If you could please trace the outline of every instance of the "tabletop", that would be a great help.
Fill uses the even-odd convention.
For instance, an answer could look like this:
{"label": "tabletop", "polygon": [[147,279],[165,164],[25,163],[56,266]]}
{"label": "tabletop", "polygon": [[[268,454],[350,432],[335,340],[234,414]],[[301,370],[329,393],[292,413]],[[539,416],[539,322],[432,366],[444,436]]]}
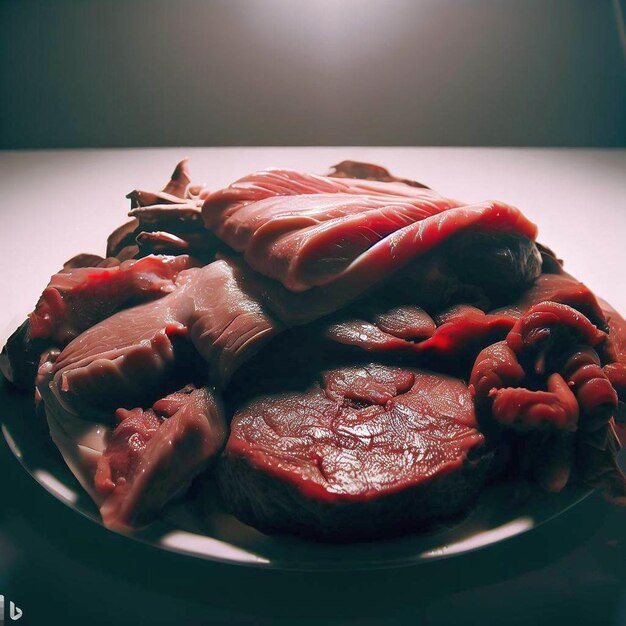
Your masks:
{"label": "tabletop", "polygon": [[[41,489],[22,469],[2,439],[0,445],[0,594],[23,610],[21,623],[158,624],[317,624],[454,624],[459,623],[546,624],[568,619],[577,624],[626,624],[626,510],[610,506],[597,493],[544,527],[483,550],[444,561],[380,572],[302,573],[242,569],[163,552],[112,533],[82,517]],[[0,153],[0,249],[2,253],[0,335],[2,341],[31,308],[49,277],[68,257],[79,252],[103,253],[105,236],[122,221],[128,204],[123,196],[133,188],[156,189],[164,184],[177,160],[188,155],[193,179],[215,189],[255,169],[279,165],[321,172],[345,158],[380,163],[397,175],[415,178],[445,194],[471,202],[497,198],[519,207],[539,226],[540,238],[566,260],[566,268],[622,312],[626,312],[626,254],[622,239],[626,230],[626,150],[415,148],[270,148],[48,151]]]}

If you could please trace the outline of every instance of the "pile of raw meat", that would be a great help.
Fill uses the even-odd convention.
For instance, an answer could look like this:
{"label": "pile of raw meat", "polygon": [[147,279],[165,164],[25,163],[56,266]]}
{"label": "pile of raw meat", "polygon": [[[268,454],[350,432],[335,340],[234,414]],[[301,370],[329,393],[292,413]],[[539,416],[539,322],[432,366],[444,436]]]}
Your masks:
{"label": "pile of raw meat", "polygon": [[340,163],[325,177],[282,168],[256,172],[215,193],[191,184],[184,160],[162,192],[131,192],[131,220],[109,236],[106,258],[85,254],[72,258],[51,280],[28,319],[7,342],[1,358],[2,372],[16,387],[35,390],[35,400],[66,463],[97,504],[107,527],[127,529],[150,523],[171,499],[183,497],[192,484],[213,484],[227,509],[241,520],[267,533],[293,533],[331,541],[350,541],[425,529],[465,514],[489,480],[529,480],[554,493],[573,483],[600,488],[611,500],[626,502],[626,482],[615,461],[619,445],[617,434],[626,396],[626,321],[567,272],[551,250],[535,242],[537,228],[516,208],[496,201],[472,205],[446,198],[414,181],[394,178],[382,167],[353,162]]}

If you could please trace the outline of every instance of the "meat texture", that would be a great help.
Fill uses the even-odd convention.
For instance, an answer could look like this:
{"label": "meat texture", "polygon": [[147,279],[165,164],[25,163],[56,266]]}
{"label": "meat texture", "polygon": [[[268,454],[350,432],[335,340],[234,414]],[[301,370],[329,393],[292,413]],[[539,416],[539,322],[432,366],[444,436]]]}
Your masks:
{"label": "meat texture", "polygon": [[[626,482],[617,465],[619,422],[626,421],[626,321],[566,271],[553,251],[535,242],[536,228],[518,209],[497,201],[466,205],[372,164],[344,161],[324,177],[281,168],[256,172],[212,193],[191,183],[186,161],[181,161],[162,192],[132,191],[130,220],[109,236],[106,257],[84,254],[70,259],[52,279],[28,320],[12,335],[0,359],[3,374],[18,386],[35,386],[53,439],[67,463],[100,508],[105,525],[124,530],[150,522],[172,498],[181,497],[195,478],[219,482],[224,503],[242,520],[268,533],[295,533],[329,541],[363,539],[421,529],[462,514],[478,496],[489,470],[533,480],[549,491],[559,491],[573,481],[602,489],[613,500],[626,503]],[[491,458],[509,459],[491,467]]]}
{"label": "meat texture", "polygon": [[224,242],[243,255],[247,263],[260,273],[280,281],[288,290],[301,291],[333,283],[336,289],[347,289],[353,299],[374,283],[381,281],[416,257],[427,252],[461,231],[472,229],[519,234],[533,239],[537,229],[517,209],[498,202],[467,206],[440,196],[434,192],[400,183],[385,183],[347,179],[334,179],[302,174],[288,170],[268,170],[241,179],[226,189],[209,195],[202,208],[205,222]]}
{"label": "meat texture", "polygon": [[118,311],[146,301],[154,300],[174,290],[177,274],[195,264],[189,256],[149,256],[139,260],[130,260],[117,263],[89,255],[81,255],[67,262],[62,270],[53,276],[28,319],[9,339],[0,358],[0,366],[6,378],[21,388],[28,389],[32,388],[40,357],[43,352],[52,348],[61,348],[87,329]]}
{"label": "meat texture", "polygon": [[102,498],[100,509],[104,523],[110,527],[126,529],[142,525],[151,520],[173,496],[185,492],[193,478],[200,473],[222,448],[226,441],[227,427],[222,408],[214,392],[206,388],[197,389],[189,386],[154,403],[151,409],[118,409],[116,413],[119,424],[111,431],[107,444],[97,462],[94,481],[98,499]]}
{"label": "meat texture", "polygon": [[292,532],[331,540],[360,539],[424,528],[443,518],[450,518],[464,510],[480,491],[488,464],[483,437],[477,428],[472,400],[466,385],[460,380],[426,371],[370,365],[325,371],[319,381],[303,392],[261,397],[235,413],[225,454],[219,465],[220,487],[230,508],[238,517],[267,532]]}

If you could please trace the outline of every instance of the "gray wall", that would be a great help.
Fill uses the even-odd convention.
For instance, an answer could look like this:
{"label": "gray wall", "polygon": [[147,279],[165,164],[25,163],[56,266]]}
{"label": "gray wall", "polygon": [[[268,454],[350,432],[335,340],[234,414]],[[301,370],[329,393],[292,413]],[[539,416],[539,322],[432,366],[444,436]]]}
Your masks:
{"label": "gray wall", "polygon": [[0,0],[0,148],[95,146],[222,145],[496,145],[626,146],[626,64],[616,19],[617,0],[176,0],[104,1]]}

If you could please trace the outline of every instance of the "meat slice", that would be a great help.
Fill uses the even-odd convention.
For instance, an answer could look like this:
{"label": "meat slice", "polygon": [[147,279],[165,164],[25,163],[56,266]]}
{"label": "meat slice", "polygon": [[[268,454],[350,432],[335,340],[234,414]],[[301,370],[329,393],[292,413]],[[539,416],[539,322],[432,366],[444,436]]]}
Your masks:
{"label": "meat slice", "polygon": [[149,256],[139,260],[130,260],[113,267],[84,267],[71,269],[55,274],[40,298],[30,318],[30,332],[33,339],[44,338],[50,340],[53,345],[63,346],[88,328],[126,306],[161,297],[175,289],[175,280],[180,272],[194,265],[187,255],[177,256]]}
{"label": "meat slice", "polygon": [[481,433],[477,430],[472,399],[463,381],[424,370],[404,369],[372,364],[329,371],[305,391],[261,396],[240,409],[233,418],[230,436],[218,469],[221,491],[229,509],[245,522],[267,532],[295,533],[328,540],[355,540],[403,531],[422,529],[441,519],[459,514],[472,502],[482,485],[489,460]]}
{"label": "meat slice", "polygon": [[184,493],[191,482],[221,450],[226,440],[227,429],[221,405],[213,389],[188,387],[155,402],[150,409],[119,409],[116,414],[118,424],[83,419],[63,412],[58,404],[46,404],[46,412],[51,436],[73,473],[101,510],[104,523],[109,527],[124,530],[147,523],[172,499]]}
{"label": "meat slice", "polygon": [[328,176],[335,178],[364,179],[385,182],[398,182],[406,184],[410,186],[428,189],[426,185],[413,180],[393,176],[386,168],[374,164],[349,160],[345,160],[332,167]]}
{"label": "meat slice", "polygon": [[[410,336],[411,326],[407,324],[407,329],[403,334],[399,328],[389,328],[388,323],[389,317],[397,313],[398,309],[393,307],[387,314],[373,315],[371,321],[359,319],[347,319],[329,324],[325,332],[327,338],[342,344],[354,346],[370,352],[391,352],[396,351],[410,354],[424,362],[461,366],[474,359],[480,349],[500,339],[504,338],[514,325],[515,319],[504,315],[487,315],[481,310],[468,305],[458,305],[447,309],[436,316],[439,326],[419,308],[406,306],[401,309],[405,314],[401,317],[393,320],[396,324],[404,320],[409,312],[412,317],[424,324],[424,334]],[[433,326],[426,326],[428,319]]]}
{"label": "meat slice", "polygon": [[142,405],[180,382],[181,378],[202,375],[215,384],[223,384],[243,360],[253,353],[281,327],[266,314],[262,306],[241,288],[237,267],[224,261],[218,261],[201,268],[193,268],[178,275],[175,290],[161,299],[119,312],[87,330],[70,343],[53,362],[42,364],[39,390],[47,404],[58,404],[64,412],[85,417],[110,414],[115,408]]}
{"label": "meat slice", "polygon": [[96,490],[101,500],[100,509],[103,521],[110,528],[125,529],[145,525],[174,497],[185,492],[192,481],[218,453],[226,442],[227,428],[222,409],[213,392],[206,388],[196,389],[191,386],[158,401],[149,409],[117,410],[118,425],[110,434],[106,446],[98,460],[94,481]]}
{"label": "meat slice", "polygon": [[458,202],[451,200],[445,200],[436,192],[397,180],[389,181],[348,177],[330,177],[311,174],[289,169],[274,168],[253,173],[236,181],[224,189],[209,194],[203,207],[203,217],[206,225],[210,230],[218,231],[225,222],[242,208],[249,204],[277,196],[306,196],[320,194],[331,194],[392,197],[442,201],[449,206],[460,206]]}
{"label": "meat slice", "polygon": [[121,263],[113,258],[103,259],[94,255],[82,254],[70,259],[61,271],[53,275],[28,320],[18,328],[8,341],[0,356],[0,370],[11,383],[25,390],[32,390],[40,357],[45,350],[52,348],[62,348],[85,330],[119,310],[147,301],[157,299],[174,290],[176,278],[180,272],[195,265],[190,256],[150,256],[138,261],[130,260]]}
{"label": "meat slice", "polygon": [[287,170],[257,173],[208,196],[203,206],[204,223],[226,243],[239,252],[253,269],[280,282],[292,291],[302,291],[337,281],[358,286],[361,273],[368,273],[370,281],[377,281],[456,234],[471,229],[517,234],[533,239],[537,229],[515,209],[502,203],[465,206],[427,190],[396,183],[315,177]]}

